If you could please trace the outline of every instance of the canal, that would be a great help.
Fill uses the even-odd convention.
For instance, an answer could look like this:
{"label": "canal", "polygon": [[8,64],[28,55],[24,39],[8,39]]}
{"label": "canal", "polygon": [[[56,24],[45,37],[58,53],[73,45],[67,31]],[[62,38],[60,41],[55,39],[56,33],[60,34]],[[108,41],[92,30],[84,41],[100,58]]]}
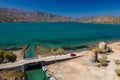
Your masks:
{"label": "canal", "polygon": [[[41,66],[40,67],[40,68],[29,70],[25,71],[25,72],[27,76],[27,80],[48,80],[48,79],[45,74],[45,72],[43,72]],[[25,52],[24,56],[25,60],[26,58],[30,58],[37,57],[38,56],[35,50],[35,43],[30,43],[29,46]]]}

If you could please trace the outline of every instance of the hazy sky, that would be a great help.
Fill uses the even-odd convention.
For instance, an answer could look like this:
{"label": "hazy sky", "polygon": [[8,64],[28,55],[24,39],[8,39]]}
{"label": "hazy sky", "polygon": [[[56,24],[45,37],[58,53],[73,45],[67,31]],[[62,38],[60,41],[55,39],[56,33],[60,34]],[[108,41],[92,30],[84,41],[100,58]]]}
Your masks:
{"label": "hazy sky", "polygon": [[107,15],[120,16],[120,0],[0,0],[0,7],[15,8],[26,10],[38,10],[47,12],[51,13],[58,14],[65,16],[79,17],[86,16],[100,16]]}

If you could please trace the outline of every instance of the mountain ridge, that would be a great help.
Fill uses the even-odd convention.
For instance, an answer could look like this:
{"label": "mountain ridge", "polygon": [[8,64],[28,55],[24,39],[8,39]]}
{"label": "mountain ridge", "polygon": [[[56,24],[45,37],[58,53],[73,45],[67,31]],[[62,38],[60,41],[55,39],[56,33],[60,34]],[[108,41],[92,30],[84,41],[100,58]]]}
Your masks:
{"label": "mountain ridge", "polygon": [[48,12],[34,11],[25,11],[13,8],[0,8],[0,22],[34,22],[49,21],[53,22],[56,21],[63,21],[61,22],[65,21],[69,21],[72,19],[70,17],[66,17],[52,14],[46,13]]}
{"label": "mountain ridge", "polygon": [[13,8],[0,8],[0,22],[78,22],[93,23],[106,23],[115,24],[119,24],[120,22],[120,16],[106,16],[90,17],[83,17],[79,18],[67,17],[58,15],[52,14],[46,12],[38,11],[26,11]]}

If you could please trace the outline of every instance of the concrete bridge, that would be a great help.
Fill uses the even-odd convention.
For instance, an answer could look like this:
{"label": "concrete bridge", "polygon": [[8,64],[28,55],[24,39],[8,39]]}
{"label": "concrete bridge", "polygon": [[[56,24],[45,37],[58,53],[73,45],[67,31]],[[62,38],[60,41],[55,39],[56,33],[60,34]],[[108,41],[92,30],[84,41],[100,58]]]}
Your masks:
{"label": "concrete bridge", "polygon": [[63,55],[59,55],[55,56],[43,57],[33,58],[29,59],[31,58],[27,59],[19,60],[20,61],[6,63],[0,64],[0,68],[1,70],[4,69],[8,69],[18,67],[23,66],[27,64],[41,62],[45,62],[43,63],[48,62],[57,61],[61,60],[65,60],[79,57],[84,55],[87,54],[87,51],[82,51],[84,52],[73,53],[77,55],[73,57],[71,56],[69,55],[71,54]]}

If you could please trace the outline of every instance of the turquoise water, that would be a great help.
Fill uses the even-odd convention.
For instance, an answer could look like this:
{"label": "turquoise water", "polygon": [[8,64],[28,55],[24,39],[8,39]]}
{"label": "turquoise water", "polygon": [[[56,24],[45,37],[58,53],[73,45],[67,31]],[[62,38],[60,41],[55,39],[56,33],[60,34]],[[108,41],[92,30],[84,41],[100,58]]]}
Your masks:
{"label": "turquoise water", "polygon": [[26,44],[30,42],[35,42],[51,46],[59,46],[70,45],[83,44],[92,42],[110,40],[120,40],[120,25],[106,24],[98,24],[80,23],[74,23],[66,22],[62,23],[58,22],[59,23],[55,22],[56,23],[0,23],[0,46],[4,46],[4,47],[21,45]]}
{"label": "turquoise water", "polygon": [[36,54],[35,47],[35,43],[28,43],[30,44],[27,50],[25,51],[24,58],[28,58],[37,57],[39,55]]}
{"label": "turquoise water", "polygon": [[[26,71],[27,77],[28,80],[48,80],[48,79],[45,74],[45,72],[43,72],[41,68],[38,69]],[[35,51],[35,43],[30,43],[30,45],[26,51],[25,50],[25,54],[24,57],[27,58],[37,57],[37,55]]]}
{"label": "turquoise water", "polygon": [[[73,45],[81,45],[95,42],[100,41],[105,41],[120,40],[120,25],[113,24],[115,25],[109,24],[97,24],[79,23],[72,23],[66,22],[62,23],[58,22],[60,23],[0,23],[0,47],[21,46],[19,45],[29,44],[30,42],[30,45],[28,49],[26,50],[25,54],[25,58],[27,58],[36,57],[37,55],[35,52],[35,44],[39,44],[37,43],[43,44],[54,47],[60,46]],[[45,73],[42,72],[42,69],[37,69],[35,70],[31,70],[27,71],[28,79],[29,80],[47,80]]]}

